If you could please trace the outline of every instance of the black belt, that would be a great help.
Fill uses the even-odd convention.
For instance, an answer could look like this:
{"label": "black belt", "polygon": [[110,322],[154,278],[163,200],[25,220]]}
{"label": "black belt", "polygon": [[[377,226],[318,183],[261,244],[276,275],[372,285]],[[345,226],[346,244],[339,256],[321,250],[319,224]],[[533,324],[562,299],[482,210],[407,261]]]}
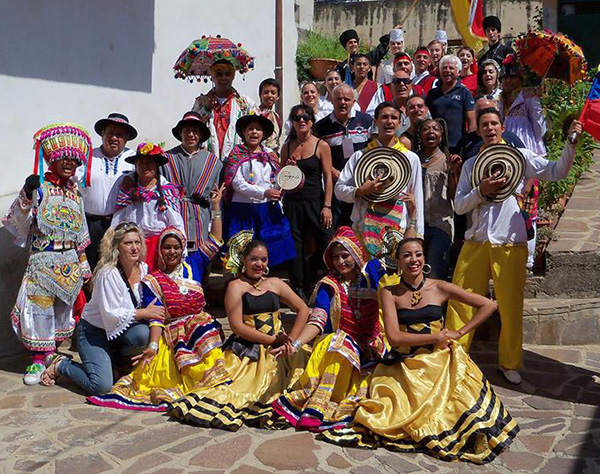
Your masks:
{"label": "black belt", "polygon": [[91,221],[100,222],[106,222],[110,223],[112,220],[113,215],[106,216],[92,215],[94,214],[85,213],[87,219]]}
{"label": "black belt", "polygon": [[184,196],[182,199],[183,201],[198,205],[203,208],[207,209],[211,206],[209,200],[201,196]]}

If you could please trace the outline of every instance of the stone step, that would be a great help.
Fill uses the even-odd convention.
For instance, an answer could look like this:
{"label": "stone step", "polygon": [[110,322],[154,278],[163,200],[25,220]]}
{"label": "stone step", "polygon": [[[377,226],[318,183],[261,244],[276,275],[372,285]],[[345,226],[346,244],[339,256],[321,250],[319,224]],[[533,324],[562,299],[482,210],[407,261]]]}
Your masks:
{"label": "stone step", "polygon": [[[575,345],[598,344],[600,340],[600,298],[576,299],[539,298],[535,299],[526,298],[524,302],[523,327],[523,343],[528,344],[553,345]],[[501,326],[501,320],[497,311],[477,330],[474,340],[478,341],[497,342]]]}

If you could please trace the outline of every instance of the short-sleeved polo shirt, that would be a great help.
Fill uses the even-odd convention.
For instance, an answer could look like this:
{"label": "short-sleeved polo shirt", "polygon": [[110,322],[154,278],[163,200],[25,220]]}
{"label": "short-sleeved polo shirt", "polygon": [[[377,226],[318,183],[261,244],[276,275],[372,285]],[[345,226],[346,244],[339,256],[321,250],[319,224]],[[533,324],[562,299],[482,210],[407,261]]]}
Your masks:
{"label": "short-sleeved polo shirt", "polygon": [[352,111],[350,120],[345,126],[336,119],[334,112],[318,121],[315,126],[317,136],[327,142],[331,148],[332,162],[332,166],[337,170],[342,171],[352,153],[344,157],[343,144],[343,140],[351,140],[353,153],[366,147],[370,139],[372,130],[373,120],[368,114]]}
{"label": "short-sleeved polo shirt", "polygon": [[433,118],[443,118],[446,122],[448,126],[448,137],[449,145],[452,149],[457,145],[459,141],[467,132],[467,112],[475,109],[475,104],[473,96],[469,90],[461,84],[460,79],[455,86],[445,94],[440,86],[436,87],[431,90],[427,96],[426,103]]}

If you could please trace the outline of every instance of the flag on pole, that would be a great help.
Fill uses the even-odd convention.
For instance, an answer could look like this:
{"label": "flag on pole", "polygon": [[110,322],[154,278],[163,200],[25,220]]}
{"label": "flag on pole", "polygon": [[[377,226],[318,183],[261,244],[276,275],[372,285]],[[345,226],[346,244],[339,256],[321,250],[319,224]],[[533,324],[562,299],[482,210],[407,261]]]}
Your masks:
{"label": "flag on pole", "polygon": [[596,75],[591,87],[589,94],[582,111],[580,119],[583,129],[595,138],[595,140],[600,141],[600,70]]}
{"label": "flag on pole", "polygon": [[483,40],[485,40],[485,33],[483,27],[483,0],[450,0],[454,20],[456,27],[462,38],[464,43],[472,48],[477,52],[483,48]]}

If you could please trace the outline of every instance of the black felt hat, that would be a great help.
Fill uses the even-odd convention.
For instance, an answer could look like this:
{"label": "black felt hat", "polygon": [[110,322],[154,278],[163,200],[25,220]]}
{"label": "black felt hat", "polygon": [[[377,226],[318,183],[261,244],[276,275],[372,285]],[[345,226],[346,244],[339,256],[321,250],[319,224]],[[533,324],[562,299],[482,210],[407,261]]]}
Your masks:
{"label": "black felt hat", "polygon": [[261,126],[264,132],[263,141],[269,138],[273,134],[274,130],[274,124],[267,118],[259,114],[248,114],[238,119],[236,123],[236,132],[240,137],[244,137],[244,132],[248,125],[254,122],[258,122]]}
{"label": "black felt hat", "polygon": [[202,135],[200,139],[201,143],[205,141],[210,137],[210,133],[209,129],[202,118],[200,114],[194,111],[189,111],[184,114],[182,118],[172,130],[173,135],[177,140],[182,141],[181,133],[183,126],[187,124],[192,125],[199,127]]}
{"label": "black felt hat", "polygon": [[128,117],[122,114],[118,113],[110,113],[107,118],[104,118],[97,121],[94,126],[94,130],[101,136],[106,126],[111,123],[114,123],[124,127],[129,131],[129,136],[127,141],[131,140],[136,138],[138,134],[137,130],[129,123]]}

